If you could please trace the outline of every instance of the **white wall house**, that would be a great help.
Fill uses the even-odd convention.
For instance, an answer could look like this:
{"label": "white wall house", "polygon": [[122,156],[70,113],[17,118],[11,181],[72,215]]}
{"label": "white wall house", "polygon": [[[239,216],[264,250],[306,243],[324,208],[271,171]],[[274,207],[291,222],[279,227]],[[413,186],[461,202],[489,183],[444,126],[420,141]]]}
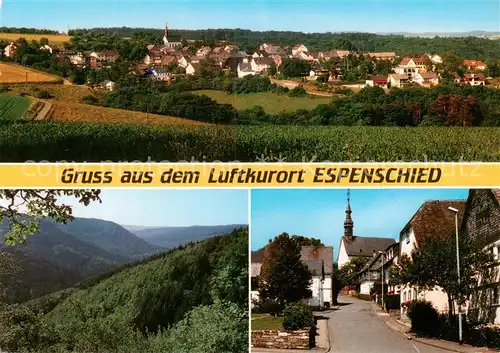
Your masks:
{"label": "white wall house", "polygon": [[[447,200],[443,201],[433,200],[424,202],[401,231],[399,240],[400,246],[400,257],[407,255],[411,260],[411,252],[428,237],[441,237],[445,234],[452,235],[455,229],[455,215],[447,207],[452,207],[460,210],[460,219],[465,207],[465,201],[461,200]],[[413,287],[408,285],[402,285],[400,293],[401,311],[401,315],[407,315],[407,303],[411,301],[419,299],[431,302],[438,312],[444,313],[448,312],[448,299],[446,294],[439,286],[432,290],[421,290],[417,287]]]}
{"label": "white wall house", "polygon": [[238,78],[242,78],[249,75],[256,75],[259,73],[258,72],[253,70],[252,67],[251,62],[250,64],[246,58],[244,61],[238,64],[237,69]]}
{"label": "white wall house", "polygon": [[[333,247],[323,246],[303,246],[301,250],[301,259],[313,274],[311,284],[309,288],[311,292],[311,297],[303,301],[314,308],[322,309],[331,307],[333,295],[332,291],[333,259]],[[258,251],[251,254],[251,271],[252,281],[251,296],[252,304],[259,299],[259,291],[254,285],[260,273],[263,255],[263,251]]]}
{"label": "white wall house", "polygon": [[309,51],[308,50],[306,46],[302,44],[297,44],[299,45],[294,46],[292,50],[292,56],[296,56],[300,53],[304,53]]}
{"label": "white wall house", "polygon": [[488,278],[479,278],[478,286],[479,290],[472,295],[468,304],[468,316],[475,322],[484,322],[500,324],[500,189],[470,189],[467,201],[461,231],[466,233],[473,237],[484,246],[484,250],[492,253],[496,265],[489,268],[490,272]]}
{"label": "white wall house", "polygon": [[6,57],[10,57],[10,58],[14,57],[16,49],[17,49],[16,45],[13,43],[11,43],[5,47],[4,50],[4,54]]}
{"label": "white wall house", "polygon": [[269,68],[275,64],[273,59],[269,57],[261,58],[253,58],[250,63],[252,71],[260,73],[267,71]]}

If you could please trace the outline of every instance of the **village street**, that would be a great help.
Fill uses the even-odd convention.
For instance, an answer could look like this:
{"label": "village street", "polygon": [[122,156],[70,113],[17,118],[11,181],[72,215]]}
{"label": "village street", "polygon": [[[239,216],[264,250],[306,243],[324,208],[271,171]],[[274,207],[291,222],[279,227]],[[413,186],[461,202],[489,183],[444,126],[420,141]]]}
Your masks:
{"label": "village street", "polygon": [[419,343],[405,338],[400,334],[390,329],[384,321],[390,319],[385,316],[380,316],[375,313],[372,307],[372,303],[355,298],[344,296],[339,296],[338,300],[341,305],[337,310],[333,310],[322,315],[329,318],[330,340],[331,349],[330,352],[355,353],[443,353],[447,351]]}

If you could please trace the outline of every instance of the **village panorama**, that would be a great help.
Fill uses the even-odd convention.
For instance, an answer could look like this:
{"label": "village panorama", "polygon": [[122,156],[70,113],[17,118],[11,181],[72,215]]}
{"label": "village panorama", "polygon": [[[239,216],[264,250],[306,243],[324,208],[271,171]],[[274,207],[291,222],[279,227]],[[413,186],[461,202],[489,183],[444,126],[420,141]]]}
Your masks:
{"label": "village panorama", "polygon": [[185,30],[171,27],[166,22],[161,29],[127,28],[73,29],[64,34],[54,30],[30,28],[0,27],[0,119],[4,125],[0,142],[0,161],[49,160],[99,161],[108,160],[178,160],[265,161],[287,160],[414,161],[498,161],[500,113],[500,39],[494,36],[408,36],[396,34],[350,33],[307,33],[287,31],[255,31],[236,29]]}
{"label": "village panorama", "polygon": [[449,189],[445,190],[401,189],[315,190],[253,189],[252,193],[251,214],[251,337],[252,353],[294,351],[371,353],[382,352],[390,353],[498,352],[500,348],[500,283],[499,279],[500,233],[500,189]]}

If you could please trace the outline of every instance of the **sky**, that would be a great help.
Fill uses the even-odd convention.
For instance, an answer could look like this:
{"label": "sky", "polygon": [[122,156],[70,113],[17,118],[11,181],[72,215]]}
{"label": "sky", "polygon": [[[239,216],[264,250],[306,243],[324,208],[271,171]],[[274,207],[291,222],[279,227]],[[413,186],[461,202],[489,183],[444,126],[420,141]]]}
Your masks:
{"label": "sky", "polygon": [[[269,240],[284,232],[294,235],[300,235],[320,239],[325,245],[334,247],[335,258],[337,258],[340,239],[343,235],[347,194],[346,189],[254,189],[251,193],[251,250],[258,250],[267,244]],[[391,237],[398,240],[399,233],[425,200],[448,200],[467,199],[468,189],[356,189],[351,191],[351,201],[352,217],[354,224],[354,236]]]}
{"label": "sky", "polygon": [[87,0],[83,1],[67,0],[3,0],[3,6],[0,1],[0,26],[48,28],[63,31],[73,28],[106,27],[124,26],[131,27],[163,28],[167,20],[170,28],[189,29],[220,28],[241,28],[255,30],[288,30],[308,32],[331,32],[346,31],[377,32],[459,32],[477,30],[500,31],[500,2],[496,0],[364,0],[324,0],[320,1],[292,0],[207,0],[189,1],[173,0],[167,1],[155,0],[151,1],[135,0]]}
{"label": "sky", "polygon": [[73,215],[77,217],[96,218],[112,221],[121,225],[154,227],[165,226],[219,225],[236,224],[248,224],[248,190],[232,190],[190,189],[182,190],[162,189],[146,190],[128,189],[124,190],[106,189],[101,192],[102,204],[93,203],[88,206],[76,203],[73,198],[65,197],[59,202],[73,206]]}

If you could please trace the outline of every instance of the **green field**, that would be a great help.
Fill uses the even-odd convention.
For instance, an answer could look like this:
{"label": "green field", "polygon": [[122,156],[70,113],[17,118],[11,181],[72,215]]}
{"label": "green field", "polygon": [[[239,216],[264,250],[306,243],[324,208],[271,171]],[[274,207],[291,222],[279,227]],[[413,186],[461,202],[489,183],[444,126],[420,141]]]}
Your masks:
{"label": "green field", "polygon": [[238,110],[242,110],[258,106],[263,107],[266,112],[270,114],[276,114],[283,111],[292,112],[301,109],[311,110],[321,104],[329,104],[332,98],[326,97],[313,96],[309,97],[290,97],[286,95],[280,95],[276,93],[269,92],[242,94],[238,95],[234,94],[228,94],[224,91],[208,90],[201,90],[193,93],[202,94],[208,96],[222,104],[231,104]]}
{"label": "green field", "polygon": [[438,161],[469,161],[500,162],[500,128],[489,127],[479,128],[456,128],[434,127],[407,128],[387,127],[255,126],[217,126],[195,127],[156,126],[74,123],[64,123],[49,121],[0,122],[0,160],[4,162],[20,162],[28,160],[60,161],[64,160],[92,162],[146,160],[175,162],[183,160],[214,161],[270,162],[283,161],[292,162],[351,161],[355,162]]}
{"label": "green field", "polygon": [[0,94],[0,120],[14,120],[23,118],[28,109],[31,104],[31,102],[28,98],[20,96],[14,96],[10,95]]}

